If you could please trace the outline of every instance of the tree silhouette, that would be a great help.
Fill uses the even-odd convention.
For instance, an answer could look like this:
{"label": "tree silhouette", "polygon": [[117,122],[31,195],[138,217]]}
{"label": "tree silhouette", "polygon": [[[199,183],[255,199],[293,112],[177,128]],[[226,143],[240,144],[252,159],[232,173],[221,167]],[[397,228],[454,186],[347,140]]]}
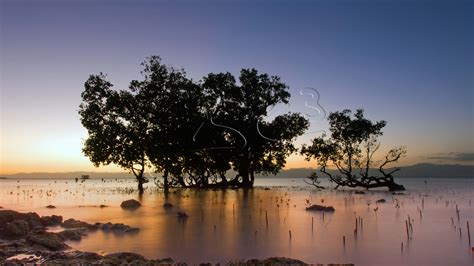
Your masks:
{"label": "tree silhouette", "polygon": [[[378,138],[383,134],[382,129],[386,125],[385,121],[372,122],[364,117],[363,109],[356,110],[353,119],[351,116],[352,112],[346,109],[340,112],[331,113],[328,117],[331,135],[328,139],[325,133],[320,137],[313,139],[311,146],[303,145],[300,153],[306,156],[306,160],[316,159],[321,168],[319,171],[329,177],[330,181],[336,183],[336,189],[340,186],[371,188],[382,187],[388,187],[390,191],[399,190],[403,190],[406,188],[394,182],[393,173],[400,170],[398,167],[390,171],[383,169],[390,163],[397,162],[400,158],[406,154],[405,147],[400,147],[394,148],[389,151],[382,162],[378,166],[379,175],[375,175],[369,170],[377,165],[373,158],[375,152],[379,149],[380,145]],[[340,174],[333,174],[326,168],[331,165],[336,167]],[[317,183],[318,175],[314,174],[310,177],[315,185]]]}
{"label": "tree silhouette", "polygon": [[113,163],[133,173],[137,180],[140,192],[143,192],[143,184],[149,181],[144,176],[145,167],[147,162],[146,149],[148,145],[147,122],[142,115],[140,111],[140,102],[135,94],[125,91],[119,92],[112,90],[112,84],[106,80],[106,77],[102,73],[98,75],[91,75],[84,85],[85,89],[81,95],[83,100],[80,106],[79,112],[83,126],[87,129],[89,135],[84,144],[83,151],[86,156],[91,160],[96,167]]}
{"label": "tree silhouette", "polygon": [[288,103],[289,97],[288,86],[281,82],[279,77],[260,74],[254,69],[243,69],[239,76],[240,85],[236,84],[236,80],[230,73],[210,74],[204,79],[203,86],[205,92],[215,100],[210,113],[215,123],[235,129],[239,134],[227,132],[224,138],[230,146],[237,147],[228,154],[233,169],[239,173],[230,183],[246,187],[253,186],[255,173],[276,174],[285,165],[287,156],[296,151],[292,141],[308,128],[308,122],[301,114],[289,113],[275,117],[273,121],[265,121],[268,108],[280,103]]}
{"label": "tree silhouette", "polygon": [[[276,174],[285,165],[287,156],[296,151],[292,141],[307,129],[308,121],[299,114],[290,113],[278,116],[272,121],[265,121],[268,108],[280,103],[287,103],[290,96],[287,86],[280,81],[279,77],[260,74],[254,69],[243,69],[239,78],[239,86],[231,73],[209,74],[200,82],[195,82],[186,77],[184,70],[172,68],[161,63],[161,57],[151,56],[143,63],[142,80],[133,80],[127,90],[112,90],[112,84],[106,80],[103,74],[92,76],[86,81],[79,112],[82,124],[88,130],[89,136],[84,145],[83,151],[96,166],[114,163],[132,172],[137,177],[139,190],[143,192],[143,183],[147,182],[144,173],[146,167],[153,167],[154,171],[163,175],[163,186],[166,190],[170,187],[249,187],[253,185],[255,173]],[[225,176],[232,168],[239,174],[230,179]]]}

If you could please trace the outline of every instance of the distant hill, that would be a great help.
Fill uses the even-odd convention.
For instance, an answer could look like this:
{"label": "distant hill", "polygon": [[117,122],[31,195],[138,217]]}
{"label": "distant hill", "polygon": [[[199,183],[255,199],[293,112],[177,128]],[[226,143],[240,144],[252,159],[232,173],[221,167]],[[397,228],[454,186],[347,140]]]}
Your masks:
{"label": "distant hill", "polygon": [[[397,178],[474,178],[474,166],[462,165],[442,165],[423,163],[401,167],[401,171],[397,172],[394,176]],[[36,178],[40,179],[51,178],[68,178],[70,179],[79,178],[83,175],[88,175],[92,178],[134,178],[133,175],[126,172],[95,172],[78,171],[74,172],[50,173],[21,173],[9,175],[4,175],[1,177],[12,178]],[[317,171],[316,169],[306,168],[296,168],[281,171],[276,177],[287,178],[304,178],[310,175],[312,171]],[[265,178],[266,176],[259,174],[255,178]],[[333,173],[337,173],[334,169],[329,171]],[[275,177],[273,174],[266,177]],[[236,174],[231,174],[228,176],[233,176]],[[370,171],[376,171],[374,168]],[[157,173],[153,175],[159,176]]]}
{"label": "distant hill", "polygon": [[[393,177],[400,178],[474,178],[474,166],[462,165],[442,165],[423,163],[410,166],[399,167],[402,169],[395,173]],[[308,176],[314,171],[319,171],[316,169],[299,168],[295,169],[291,169],[285,170],[281,172],[277,175],[278,177],[295,178],[303,178]],[[338,173],[336,169],[327,171],[333,174]],[[371,169],[370,171],[377,175],[378,169]],[[395,168],[388,168],[387,171],[389,171]],[[321,174],[321,177],[324,177],[324,174]],[[262,177],[260,174],[258,177]]]}
{"label": "distant hill", "polygon": [[441,165],[424,163],[414,164],[416,165],[402,167],[400,172],[395,175],[398,177],[406,177],[435,178],[474,178],[474,166],[464,165]]}

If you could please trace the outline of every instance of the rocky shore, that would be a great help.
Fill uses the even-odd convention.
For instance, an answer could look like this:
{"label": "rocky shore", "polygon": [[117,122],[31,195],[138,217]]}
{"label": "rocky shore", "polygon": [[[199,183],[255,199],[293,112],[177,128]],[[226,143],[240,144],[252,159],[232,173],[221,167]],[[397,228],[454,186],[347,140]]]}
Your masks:
{"label": "rocky shore", "polygon": [[[53,265],[171,265],[185,265],[185,263],[175,262],[172,258],[167,258],[154,260],[146,258],[138,254],[125,252],[110,254],[103,256],[95,253],[78,251],[65,244],[69,240],[79,241],[91,231],[101,230],[119,234],[137,233],[139,229],[124,224],[100,223],[91,224],[86,222],[73,219],[63,220],[62,216],[55,215],[49,216],[40,216],[36,213],[21,213],[11,210],[0,209],[0,265],[21,265],[30,264]],[[245,260],[231,261],[227,265],[306,265],[303,261],[287,258],[269,258],[264,260]],[[49,226],[61,226],[64,230],[57,232],[48,231]]]}

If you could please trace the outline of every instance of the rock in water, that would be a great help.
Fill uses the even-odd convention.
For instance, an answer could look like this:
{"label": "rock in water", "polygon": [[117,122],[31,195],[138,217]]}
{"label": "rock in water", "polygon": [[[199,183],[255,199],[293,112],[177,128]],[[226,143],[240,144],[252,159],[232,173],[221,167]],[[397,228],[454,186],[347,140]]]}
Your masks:
{"label": "rock in water", "polygon": [[60,225],[65,228],[84,228],[92,230],[94,230],[98,228],[97,225],[89,224],[89,223],[77,220],[71,218],[65,221]]}
{"label": "rock in water", "polygon": [[329,212],[333,212],[335,211],[334,207],[330,206],[317,205],[313,205],[311,206],[306,208],[307,211],[320,211]]}
{"label": "rock in water", "polygon": [[46,208],[50,208],[51,209],[56,208],[56,206],[52,205],[47,205]]}
{"label": "rock in water", "polygon": [[173,208],[173,204],[167,202],[163,204],[163,206],[166,210],[167,209]]}
{"label": "rock in water", "polygon": [[375,202],[377,203],[384,203],[387,201],[384,199],[380,199]]}
{"label": "rock in water", "polygon": [[78,241],[82,239],[82,237],[86,235],[86,229],[82,228],[76,228],[74,229],[68,229],[61,232],[57,233],[61,238],[65,240],[69,240]]}
{"label": "rock in water", "polygon": [[188,218],[188,214],[184,212],[178,212],[178,218],[179,218],[183,219]]}
{"label": "rock in water", "polygon": [[110,231],[116,233],[134,233],[139,231],[139,228],[132,227],[121,223],[113,224],[109,222],[104,224],[102,223],[98,223],[94,224],[99,227],[98,228],[104,231]]}
{"label": "rock in water", "polygon": [[296,259],[294,259],[283,257],[272,257],[262,260],[254,259],[246,261],[245,265],[309,265],[304,262]]}
{"label": "rock in water", "polygon": [[123,201],[120,206],[125,209],[135,209],[140,207],[141,205],[141,203],[133,199],[131,199],[129,200]]}
{"label": "rock in water", "polygon": [[41,219],[41,223],[45,226],[60,225],[62,222],[64,217],[56,215],[52,215],[50,216],[42,216]]}

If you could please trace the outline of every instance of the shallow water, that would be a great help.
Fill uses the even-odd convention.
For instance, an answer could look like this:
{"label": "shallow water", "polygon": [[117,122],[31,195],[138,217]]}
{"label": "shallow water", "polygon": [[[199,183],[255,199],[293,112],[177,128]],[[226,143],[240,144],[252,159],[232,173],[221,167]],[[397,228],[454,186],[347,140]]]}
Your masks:
{"label": "shallow water", "polygon": [[[284,256],[303,260],[308,263],[352,263],[368,265],[472,265],[474,260],[467,236],[467,221],[471,222],[471,231],[474,231],[474,179],[399,179],[407,188],[406,195],[395,195],[382,191],[369,192],[362,196],[351,191],[315,190],[298,179],[265,178],[257,180],[257,188],[249,190],[180,190],[166,194],[156,190],[152,184],[148,184],[148,189],[141,199],[131,190],[137,184],[132,180],[98,180],[92,179],[77,183],[73,180],[0,180],[0,206],[6,209],[37,212],[41,215],[60,214],[66,219],[73,218],[91,222],[105,222],[124,223],[141,229],[138,234],[120,235],[98,231],[90,234],[80,242],[67,242],[76,249],[104,253],[127,251],[139,253],[149,258],[169,258],[190,263],[203,262],[225,262],[236,259]],[[334,206],[336,210],[333,214],[306,211],[307,202]],[[119,205],[122,201],[131,198],[142,200],[143,206],[135,211],[122,210]],[[413,230],[412,238],[408,240],[405,222],[409,215]],[[184,221],[177,218],[177,211],[185,211],[190,217]],[[162,205],[165,201],[176,205],[170,210],[165,210]],[[355,235],[356,221],[359,216],[362,220]],[[386,198],[386,203],[375,204],[377,199]],[[55,205],[56,209],[45,208],[48,204]],[[273,186],[269,191],[262,186]],[[105,208],[98,208],[102,204],[110,206]],[[456,204],[459,210],[459,221],[456,210]]]}

